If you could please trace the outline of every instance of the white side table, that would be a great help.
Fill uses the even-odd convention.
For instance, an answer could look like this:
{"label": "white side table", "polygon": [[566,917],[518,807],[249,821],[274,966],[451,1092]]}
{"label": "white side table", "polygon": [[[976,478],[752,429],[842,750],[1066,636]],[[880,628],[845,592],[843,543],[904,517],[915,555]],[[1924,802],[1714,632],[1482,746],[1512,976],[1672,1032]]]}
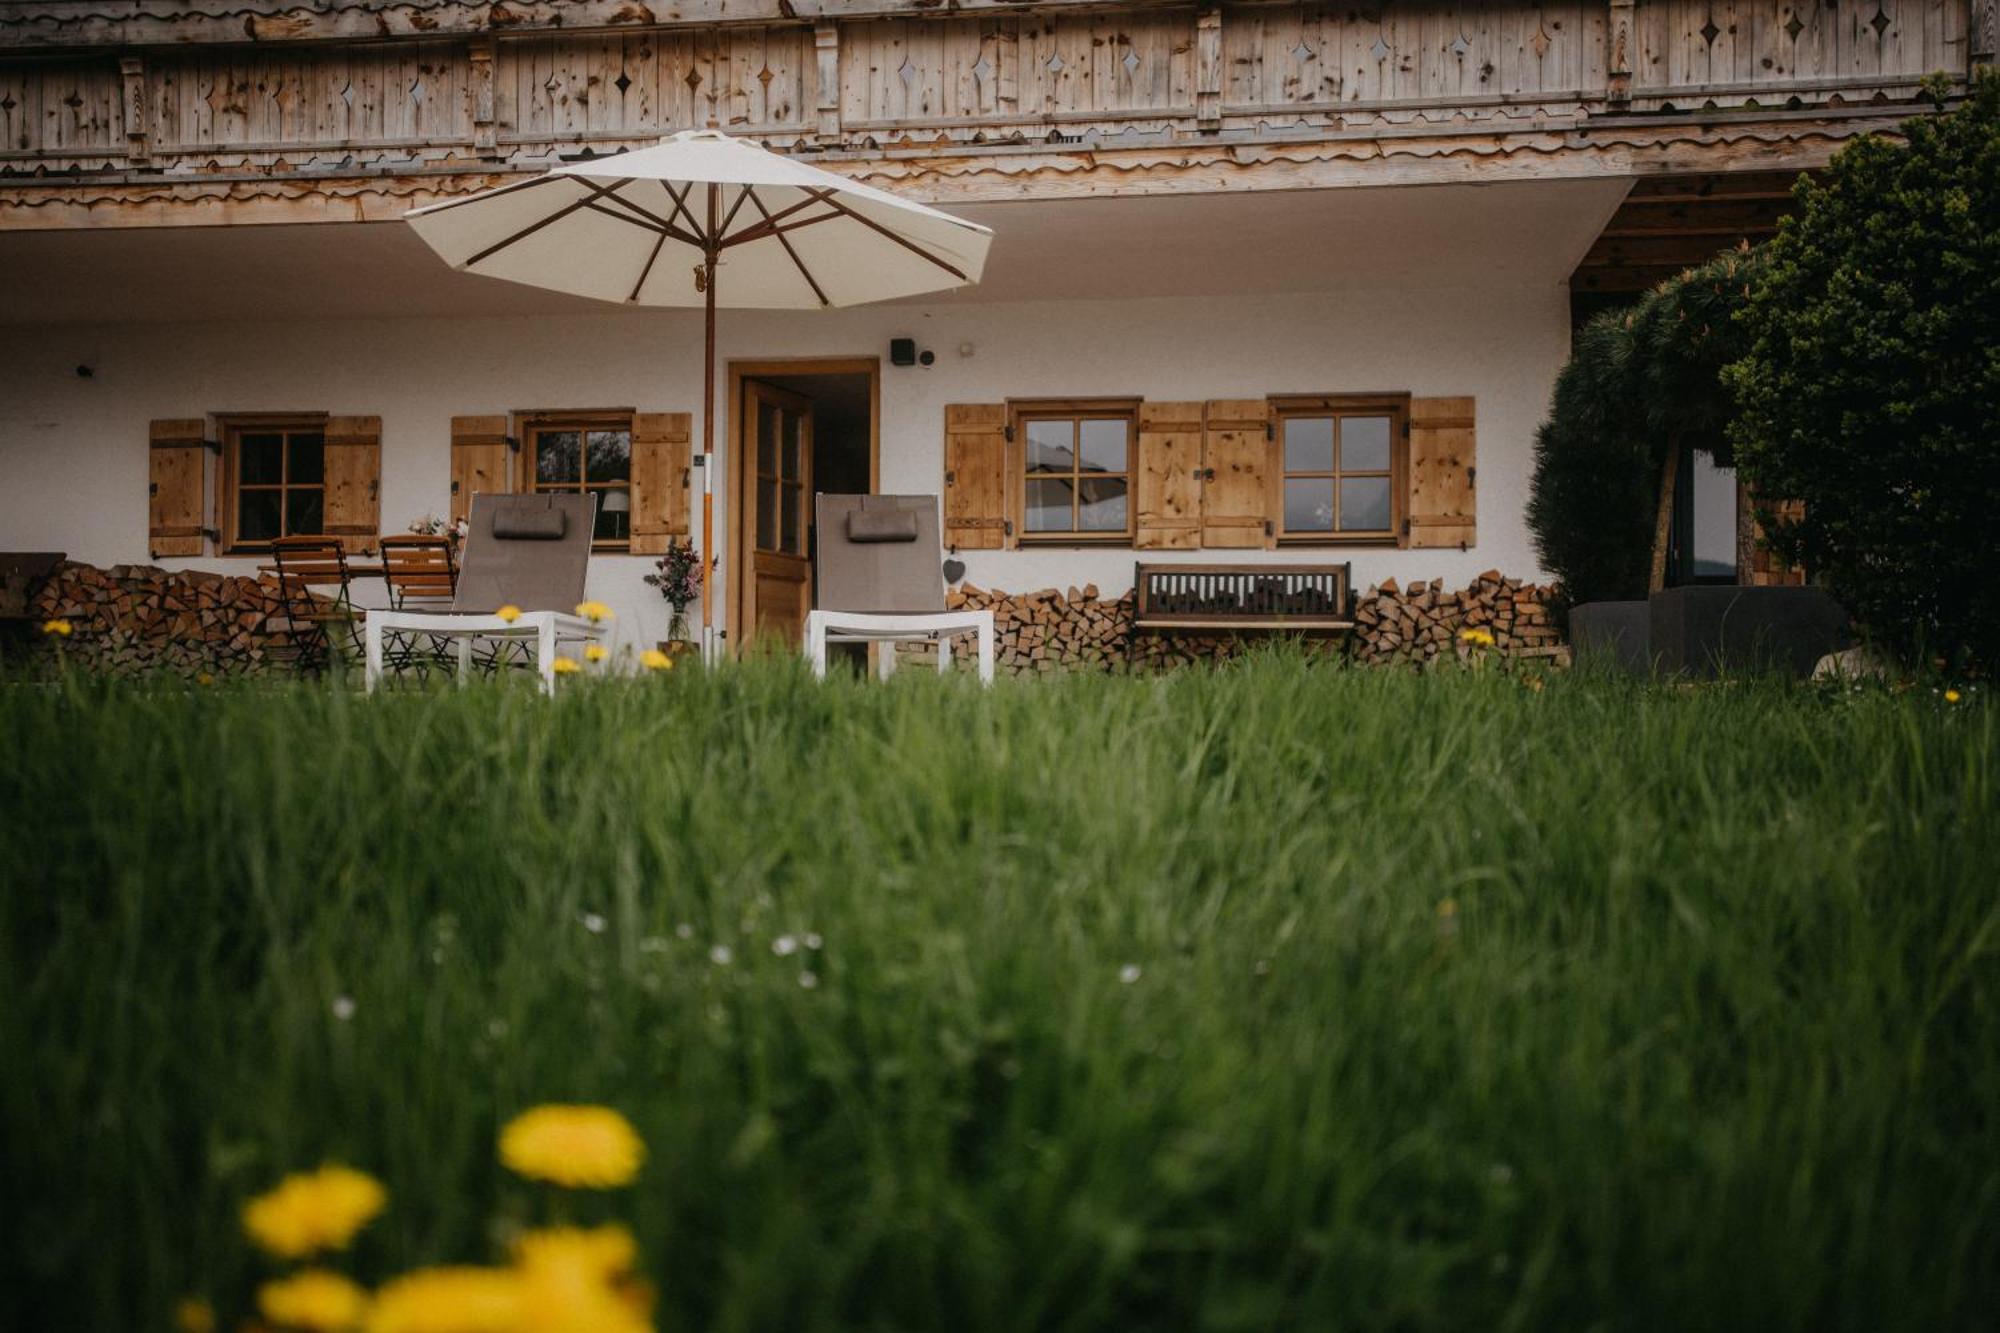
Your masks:
{"label": "white side table", "polygon": [[934,643],[938,650],[938,668],[941,674],[949,669],[951,660],[950,636],[955,633],[973,632],[977,639],[977,671],[981,684],[990,684],[994,675],[994,624],[991,610],[946,612],[926,614],[882,614],[816,610],[808,612],[805,634],[805,652],[816,676],[824,678],[827,667],[827,649],[829,642],[869,642],[882,644],[877,673],[885,679],[895,671],[894,648],[895,643]]}
{"label": "white side table", "polygon": [[370,610],[364,623],[365,687],[371,693],[377,688],[383,671],[383,636],[390,631],[413,631],[456,639],[458,679],[462,684],[468,674],[473,640],[483,638],[535,642],[537,667],[544,691],[553,697],[555,690],[555,662],[559,643],[601,640],[606,627],[578,616],[552,611],[521,612],[512,622],[490,614],[461,614],[427,611]]}

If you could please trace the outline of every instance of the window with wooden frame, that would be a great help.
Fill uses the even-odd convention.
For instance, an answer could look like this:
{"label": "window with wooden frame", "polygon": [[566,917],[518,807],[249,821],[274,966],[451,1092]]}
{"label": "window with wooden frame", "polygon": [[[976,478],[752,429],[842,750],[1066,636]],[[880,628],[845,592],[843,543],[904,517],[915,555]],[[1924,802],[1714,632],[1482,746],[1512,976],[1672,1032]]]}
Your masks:
{"label": "window with wooden frame", "polygon": [[1131,484],[1137,429],[1137,401],[1122,399],[1021,403],[1013,405],[1011,425],[1021,472],[1021,539],[1064,543],[1127,542],[1132,532]]}
{"label": "window with wooden frame", "polygon": [[1405,500],[1407,399],[1397,395],[1275,399],[1276,425],[1278,541],[1292,543],[1395,542],[1401,532]]}
{"label": "window with wooden frame", "polygon": [[633,412],[620,410],[596,412],[554,412],[526,414],[521,421],[520,491],[534,493],[584,493],[596,495],[599,501],[592,545],[600,549],[631,549]]}
{"label": "window with wooden frame", "polygon": [[218,509],[222,554],[254,554],[270,550],[271,542],[281,537],[323,534],[326,530],[326,415],[303,413],[296,414],[218,418],[222,455]]}

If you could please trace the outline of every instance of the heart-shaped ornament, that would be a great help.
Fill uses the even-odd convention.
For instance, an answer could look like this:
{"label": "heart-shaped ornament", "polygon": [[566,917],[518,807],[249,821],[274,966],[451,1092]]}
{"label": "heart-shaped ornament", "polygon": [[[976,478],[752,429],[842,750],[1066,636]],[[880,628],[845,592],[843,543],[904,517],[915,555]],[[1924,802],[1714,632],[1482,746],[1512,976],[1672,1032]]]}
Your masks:
{"label": "heart-shaped ornament", "polygon": [[966,566],[963,561],[955,558],[948,558],[943,563],[943,573],[948,583],[956,583],[963,579],[966,572]]}

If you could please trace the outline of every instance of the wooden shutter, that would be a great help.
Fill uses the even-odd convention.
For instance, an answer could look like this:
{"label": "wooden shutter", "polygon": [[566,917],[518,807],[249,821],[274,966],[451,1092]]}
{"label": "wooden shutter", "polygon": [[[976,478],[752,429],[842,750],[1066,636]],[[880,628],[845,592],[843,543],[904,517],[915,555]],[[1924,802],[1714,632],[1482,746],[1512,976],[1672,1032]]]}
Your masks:
{"label": "wooden shutter", "polygon": [[206,421],[202,418],[188,419],[161,419],[150,421],[149,550],[151,557],[203,555],[204,548],[204,519]]}
{"label": "wooden shutter", "polygon": [[1008,471],[1007,410],[1005,404],[959,404],[945,407],[944,543],[950,549],[1002,549],[1010,544],[1011,528],[1007,514]]}
{"label": "wooden shutter", "polygon": [[691,413],[639,413],[634,415],[632,437],[631,551],[636,554],[664,554],[672,538],[686,536],[689,531],[689,509]]}
{"label": "wooden shutter", "polygon": [[1201,545],[1209,548],[1250,549],[1274,546],[1271,492],[1273,446],[1270,437],[1270,410],[1266,400],[1219,400],[1206,403],[1204,424],[1200,526]]}
{"label": "wooden shutter", "polygon": [[1203,404],[1199,402],[1147,402],[1140,406],[1138,458],[1135,470],[1135,547],[1142,549],[1197,549],[1201,544],[1201,474],[1203,467]]}
{"label": "wooden shutter", "polygon": [[339,537],[348,552],[373,551],[379,534],[380,447],[381,419],[375,416],[328,417],[324,430],[324,465],[325,499],[323,533]]}
{"label": "wooden shutter", "polygon": [[1475,398],[1467,397],[1412,398],[1409,408],[1408,491],[1404,545],[1417,548],[1456,547],[1463,549],[1476,545],[1476,503]]}
{"label": "wooden shutter", "polygon": [[451,418],[451,467],[450,518],[454,523],[468,516],[472,495],[478,493],[504,493],[509,490],[507,460],[508,419],[503,415],[485,416],[455,416]]}

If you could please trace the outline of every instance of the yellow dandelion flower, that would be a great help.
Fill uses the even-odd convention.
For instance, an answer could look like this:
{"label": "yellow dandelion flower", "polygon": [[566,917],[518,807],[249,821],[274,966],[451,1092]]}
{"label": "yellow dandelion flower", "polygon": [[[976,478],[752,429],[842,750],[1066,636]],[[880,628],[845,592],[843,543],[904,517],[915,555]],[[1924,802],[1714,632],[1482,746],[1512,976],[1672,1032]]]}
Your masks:
{"label": "yellow dandelion flower", "polygon": [[204,671],[197,673],[195,678],[197,685],[204,687],[213,685],[216,679],[213,674]]}
{"label": "yellow dandelion flower", "polygon": [[558,657],[552,664],[551,668],[556,674],[563,675],[572,674],[580,670],[581,666],[575,659],[567,657]]}
{"label": "yellow dandelion flower", "polygon": [[524,1324],[538,1333],[647,1333],[649,1305],[642,1287],[630,1278],[638,1249],[629,1231],[616,1225],[592,1229],[558,1228],[527,1233],[515,1244],[516,1266],[521,1277]]}
{"label": "yellow dandelion flower", "polygon": [[674,663],[672,658],[666,653],[658,649],[645,649],[640,656],[640,661],[643,667],[653,671],[673,669]]}
{"label": "yellow dandelion flower", "polygon": [[499,1146],[502,1163],[520,1175],[570,1188],[615,1188],[631,1183],[644,1159],[645,1146],[630,1122],[616,1110],[603,1106],[550,1104],[529,1109],[503,1127]]}
{"label": "yellow dandelion flower", "polygon": [[1490,647],[1495,645],[1496,639],[1490,632],[1479,628],[1469,628],[1461,631],[1459,637],[1462,642],[1484,647]]}
{"label": "yellow dandelion flower", "polygon": [[359,1327],[367,1311],[368,1297],[361,1287],[343,1275],[322,1269],[306,1269],[290,1276],[263,1284],[257,1292],[257,1308],[268,1321],[282,1328],[321,1333],[346,1333]]}
{"label": "yellow dandelion flower", "polygon": [[523,1325],[520,1275],[508,1270],[466,1266],[419,1270],[385,1284],[376,1294],[365,1325],[366,1333],[516,1333]]}
{"label": "yellow dandelion flower", "polygon": [[64,638],[71,636],[75,628],[68,619],[56,618],[43,622],[42,631],[45,635]]}
{"label": "yellow dandelion flower", "polygon": [[215,1333],[217,1318],[212,1304],[204,1298],[188,1297],[175,1304],[173,1324],[178,1333]]}
{"label": "yellow dandelion flower", "polygon": [[601,643],[590,643],[584,649],[584,658],[591,663],[603,662],[609,655],[609,650]]}
{"label": "yellow dandelion flower", "polygon": [[613,1224],[594,1228],[560,1227],[526,1231],[516,1241],[513,1249],[517,1265],[525,1270],[540,1267],[573,1267],[607,1281],[629,1274],[637,1261],[637,1244],[630,1231],[621,1225]]}
{"label": "yellow dandelion flower", "polygon": [[522,613],[521,607],[510,603],[499,608],[494,615],[504,623],[511,624],[517,621]]}
{"label": "yellow dandelion flower", "polygon": [[578,604],[574,609],[576,615],[595,623],[611,620],[615,618],[612,609],[602,601],[587,600]]}
{"label": "yellow dandelion flower", "polygon": [[1955,704],[1960,702],[1962,696],[1958,690],[1954,688],[1949,688],[1944,691],[1943,697],[1948,704]]}
{"label": "yellow dandelion flower", "polygon": [[1455,900],[1448,898],[1437,903],[1437,914],[1442,918],[1450,918],[1457,914],[1458,908]]}
{"label": "yellow dandelion flower", "polygon": [[242,1211],[246,1233],[265,1251],[278,1258],[295,1259],[320,1251],[344,1249],[362,1227],[382,1210],[386,1203],[386,1191],[373,1176],[333,1163],[314,1171],[287,1176],[271,1191],[250,1201]]}

